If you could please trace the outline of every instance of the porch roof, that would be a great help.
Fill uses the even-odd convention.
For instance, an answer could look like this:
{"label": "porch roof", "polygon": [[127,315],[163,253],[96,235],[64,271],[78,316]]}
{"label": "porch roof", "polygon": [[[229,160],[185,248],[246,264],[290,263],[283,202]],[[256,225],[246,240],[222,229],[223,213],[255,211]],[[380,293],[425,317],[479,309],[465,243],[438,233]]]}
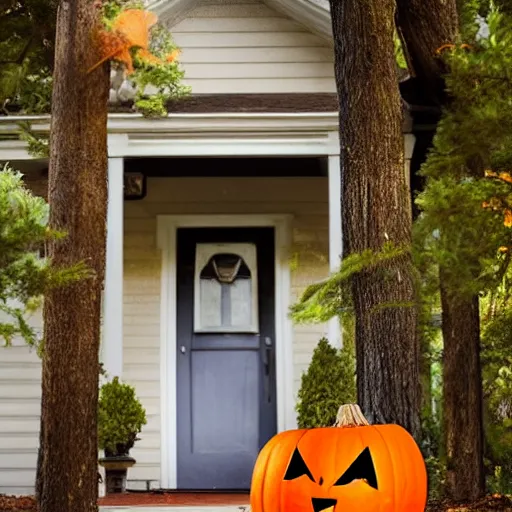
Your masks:
{"label": "porch roof", "polygon": [[[339,153],[338,130],[338,112],[254,113],[221,113],[174,113],[162,119],[148,119],[139,114],[110,114],[108,121],[109,157],[218,156],[319,156]],[[28,160],[34,158],[28,154],[26,143],[18,138],[19,122],[28,122],[35,133],[48,133],[50,128],[50,115],[35,116],[12,116],[0,117],[0,161]]]}

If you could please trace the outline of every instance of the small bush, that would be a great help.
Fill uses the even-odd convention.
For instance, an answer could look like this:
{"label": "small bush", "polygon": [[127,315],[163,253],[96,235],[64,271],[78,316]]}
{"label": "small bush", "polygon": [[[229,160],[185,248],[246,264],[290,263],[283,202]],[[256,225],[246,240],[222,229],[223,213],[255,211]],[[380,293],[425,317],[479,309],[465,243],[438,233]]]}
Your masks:
{"label": "small bush", "polygon": [[331,346],[326,338],[322,338],[313,352],[312,360],[308,369],[302,376],[296,409],[298,414],[298,428],[311,428],[329,426],[334,424],[339,406],[343,404],[355,402],[356,396],[355,373],[355,356],[352,344],[347,344],[343,349],[339,350]]}
{"label": "small bush", "polygon": [[135,394],[135,390],[131,385],[119,383],[119,378],[115,377],[112,381],[103,384],[100,390],[98,409],[98,438],[99,448],[105,450],[105,455],[126,455],[137,439],[137,435],[147,422],[145,410]]}
{"label": "small bush", "polygon": [[425,461],[428,477],[428,499],[439,500],[443,498],[445,494],[446,474],[446,466],[444,462],[435,457],[427,457]]}

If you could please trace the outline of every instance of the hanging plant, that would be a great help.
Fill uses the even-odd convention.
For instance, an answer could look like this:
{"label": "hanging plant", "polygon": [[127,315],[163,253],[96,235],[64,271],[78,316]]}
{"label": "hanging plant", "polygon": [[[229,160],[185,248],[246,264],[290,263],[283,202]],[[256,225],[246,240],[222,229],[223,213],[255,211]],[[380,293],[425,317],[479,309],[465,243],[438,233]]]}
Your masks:
{"label": "hanging plant", "polygon": [[[167,28],[158,23],[157,15],[144,9],[142,5],[134,4],[123,4],[115,1],[104,4],[102,8],[103,23],[93,35],[98,49],[98,62],[87,71],[91,71],[109,59],[116,68],[121,70],[125,79],[130,81],[136,91],[134,107],[144,115],[150,117],[167,116],[166,105],[168,101],[190,94],[190,88],[182,85],[184,73],[179,64],[178,57],[180,52]],[[147,91],[151,87],[154,91]]]}

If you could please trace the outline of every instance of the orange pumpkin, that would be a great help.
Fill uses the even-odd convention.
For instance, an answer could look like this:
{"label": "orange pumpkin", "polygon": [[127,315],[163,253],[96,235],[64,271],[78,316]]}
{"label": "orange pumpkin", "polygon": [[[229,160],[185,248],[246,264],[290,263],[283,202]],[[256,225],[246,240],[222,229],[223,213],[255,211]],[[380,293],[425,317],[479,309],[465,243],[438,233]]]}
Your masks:
{"label": "orange pumpkin", "polygon": [[341,406],[335,427],[295,430],[282,432],[271,439],[260,452],[254,468],[251,489],[251,508],[253,512],[424,512],[427,496],[427,478],[425,465],[420,450],[408,432],[398,425],[369,425],[356,404]]}

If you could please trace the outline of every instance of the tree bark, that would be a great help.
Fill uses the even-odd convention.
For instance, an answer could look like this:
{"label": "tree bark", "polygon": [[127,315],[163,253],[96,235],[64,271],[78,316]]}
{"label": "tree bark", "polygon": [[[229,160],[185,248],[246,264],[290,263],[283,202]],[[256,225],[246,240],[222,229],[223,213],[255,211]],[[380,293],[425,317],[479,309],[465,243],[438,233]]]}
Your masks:
{"label": "tree bark", "polygon": [[444,90],[444,82],[440,72],[445,71],[443,63],[436,51],[443,45],[454,42],[459,30],[457,8],[455,0],[397,0],[396,26],[402,43],[409,69],[419,96],[429,103],[440,105],[446,100]]}
{"label": "tree bark", "polygon": [[484,443],[482,409],[482,386],[481,382],[479,304],[478,297],[462,298],[450,293],[443,287],[441,291],[443,314],[443,324],[442,329],[444,342],[443,363],[443,410],[447,464],[447,492],[453,500],[475,500],[485,493],[485,480],[483,462],[483,449]]}
{"label": "tree bark", "polygon": [[[388,240],[397,245],[410,244],[412,216],[409,192],[406,184],[402,127],[402,114],[393,44],[395,0],[330,0],[335,49],[335,75],[339,100],[344,248],[349,253],[358,253],[366,249],[379,251]],[[353,295],[356,318],[356,343],[358,402],[371,423],[399,423],[418,439],[420,427],[419,343],[417,333],[417,313],[414,307],[400,307],[396,303],[413,302],[415,297],[411,258],[405,256],[357,276],[353,283]],[[390,303],[396,305],[382,308],[377,306]]]}
{"label": "tree bark", "polygon": [[[478,297],[461,297],[449,291],[446,284],[449,280],[441,278],[442,310],[444,351],[443,370],[443,420],[448,468],[447,493],[452,499],[476,499],[485,492],[483,457],[482,381],[479,351],[480,342]],[[456,0],[398,0],[397,24],[419,84],[426,84],[423,94],[427,100],[442,106],[448,104],[449,98],[445,95],[442,75],[446,70],[435,51],[444,44],[454,43],[459,35],[459,17]],[[439,274],[443,276],[445,272],[441,269]]]}
{"label": "tree bark", "polygon": [[43,431],[40,512],[97,512],[97,407],[99,375],[100,310],[105,258],[107,190],[107,104],[109,88],[108,64],[87,75],[87,70],[96,60],[92,35],[99,18],[92,1],[86,0],[61,0],[58,10],[52,104],[49,179],[50,226],[68,233],[65,239],[51,245],[50,255],[57,265],[69,265],[84,260],[94,272],[94,277],[63,288],[55,289],[45,297],[44,311],[45,349],[43,361],[43,404],[42,415]]}

